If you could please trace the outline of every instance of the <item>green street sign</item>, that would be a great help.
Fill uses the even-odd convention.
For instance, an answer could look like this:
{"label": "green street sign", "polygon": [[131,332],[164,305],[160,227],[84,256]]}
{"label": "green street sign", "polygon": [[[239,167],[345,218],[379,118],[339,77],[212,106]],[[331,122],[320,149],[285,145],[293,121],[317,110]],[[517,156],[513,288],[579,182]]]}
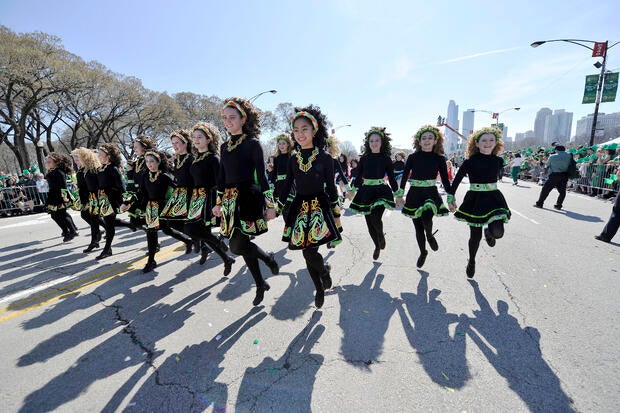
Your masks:
{"label": "green street sign", "polygon": [[583,99],[582,103],[584,104],[595,103],[597,91],[599,76],[598,74],[594,75],[590,75],[586,76],[586,79]]}
{"label": "green street sign", "polygon": [[604,82],[603,91],[602,95],[601,102],[614,102],[616,97],[618,86],[619,72],[615,72],[613,73],[607,73],[604,78]]}

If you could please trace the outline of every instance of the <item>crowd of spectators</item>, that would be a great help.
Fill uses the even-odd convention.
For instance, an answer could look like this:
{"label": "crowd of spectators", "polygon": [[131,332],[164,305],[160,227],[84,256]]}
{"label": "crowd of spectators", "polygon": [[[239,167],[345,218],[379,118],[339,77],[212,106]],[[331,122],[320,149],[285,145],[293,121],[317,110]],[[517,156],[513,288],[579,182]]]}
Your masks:
{"label": "crowd of spectators", "polygon": [[11,174],[4,171],[0,171],[0,216],[8,216],[40,212],[44,211],[44,206],[46,201],[49,188],[43,174],[39,172],[35,167],[28,170],[23,170],[21,174]]}

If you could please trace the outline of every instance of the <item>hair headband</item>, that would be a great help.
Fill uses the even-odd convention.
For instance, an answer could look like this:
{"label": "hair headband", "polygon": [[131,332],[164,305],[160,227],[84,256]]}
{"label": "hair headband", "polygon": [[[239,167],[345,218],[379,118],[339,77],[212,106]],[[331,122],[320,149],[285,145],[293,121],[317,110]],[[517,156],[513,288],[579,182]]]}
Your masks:
{"label": "hair headband", "polygon": [[147,151],[144,156],[149,156],[153,157],[159,162],[161,162],[161,157],[157,152],[151,151]]}
{"label": "hair headband", "polygon": [[205,134],[207,138],[213,139],[213,137],[211,132],[208,127],[208,123],[200,121],[195,126],[194,124],[193,131],[199,130]]}
{"label": "hair headband", "polygon": [[176,137],[178,138],[185,143],[188,143],[188,138],[178,131],[175,131],[170,134],[169,139],[172,140],[172,138]]}
{"label": "hair headband", "polygon": [[365,140],[368,141],[369,137],[374,134],[378,134],[379,135],[383,138],[385,138],[385,134],[384,131],[377,129],[370,129],[366,134]]}
{"label": "hair headband", "polygon": [[419,129],[415,136],[415,141],[420,141],[421,139],[422,134],[426,132],[431,132],[438,141],[439,137],[439,130],[435,127],[431,125],[429,125],[423,127]]}
{"label": "hair headband", "polygon": [[305,111],[301,111],[295,113],[291,120],[291,126],[292,128],[295,121],[295,120],[301,117],[304,117],[311,121],[314,131],[314,132],[318,132],[319,128],[318,122],[316,118],[310,113]]}
{"label": "hair headband", "polygon": [[246,112],[244,110],[241,106],[241,105],[236,102],[232,100],[230,100],[224,104],[223,109],[228,108],[226,107],[231,107],[239,111],[241,115],[242,118],[247,118]]}
{"label": "hair headband", "polygon": [[475,142],[479,142],[478,141],[482,135],[487,134],[493,134],[496,138],[496,140],[500,140],[502,138],[502,134],[500,130],[498,128],[492,127],[485,127],[473,133],[473,138]]}

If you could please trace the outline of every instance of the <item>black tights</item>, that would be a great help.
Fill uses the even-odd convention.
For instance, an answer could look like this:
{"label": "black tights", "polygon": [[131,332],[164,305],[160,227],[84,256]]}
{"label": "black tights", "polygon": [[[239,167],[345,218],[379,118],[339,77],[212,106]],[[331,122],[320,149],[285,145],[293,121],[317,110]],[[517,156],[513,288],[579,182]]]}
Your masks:
{"label": "black tights", "polygon": [[[469,257],[470,261],[475,261],[475,257],[479,247],[480,242],[482,238],[483,229],[482,227],[470,226],[470,237],[468,242],[469,250]],[[502,238],[504,234],[504,225],[503,221],[492,221],[488,226],[488,229],[492,237],[496,239]]]}
{"label": "black tights", "polygon": [[419,218],[413,219],[413,222],[415,230],[416,240],[418,244],[419,249],[421,253],[426,251],[426,242],[427,238],[432,237],[433,221],[433,213],[429,210],[425,210]]}
{"label": "black tights", "polygon": [[[164,220],[159,221],[161,231],[165,234],[187,244],[192,244],[192,239],[185,234],[175,229],[171,228],[168,222]],[[157,251],[158,241],[158,230],[153,228],[148,228],[146,231],[147,236],[148,258],[149,261],[154,261],[154,258]]]}
{"label": "black tights", "polygon": [[103,220],[97,215],[92,215],[86,211],[81,211],[81,215],[82,219],[88,223],[90,227],[91,231],[91,240],[90,244],[92,245],[96,244],[100,241],[101,237],[101,232],[99,227],[102,226],[105,230],[105,224]]}
{"label": "black tights", "polygon": [[235,228],[229,241],[229,245],[230,251],[234,254],[242,256],[249,270],[253,277],[257,287],[264,286],[265,282],[261,274],[258,260],[260,259],[266,263],[271,262],[271,257],[250,240],[249,236],[241,232],[239,229]]}
{"label": "black tights", "polygon": [[221,241],[211,233],[211,226],[206,226],[201,220],[196,222],[191,222],[184,225],[184,232],[194,240],[204,241],[211,249],[217,253],[224,262],[232,261],[232,258],[228,256],[221,246]]}
{"label": "black tights", "polygon": [[366,221],[369,233],[377,249],[383,249],[385,245],[385,240],[383,231],[383,227],[382,216],[386,208],[382,206],[378,206],[373,209],[371,213],[365,216]]}
{"label": "black tights", "polygon": [[324,263],[323,257],[321,255],[318,251],[318,247],[313,247],[304,249],[303,250],[303,255],[306,262],[306,265],[315,286],[316,291],[323,291],[323,284],[321,278],[327,276],[329,273]]}
{"label": "black tights", "polygon": [[132,228],[132,225],[128,223],[116,218],[116,214],[112,214],[104,217],[103,218],[104,225],[106,233],[106,240],[104,250],[111,251],[111,247],[113,239],[115,235],[115,227],[120,226]]}
{"label": "black tights", "polygon": [[54,211],[50,212],[51,219],[55,221],[62,231],[63,235],[72,234],[76,233],[77,229],[71,217],[65,208]]}

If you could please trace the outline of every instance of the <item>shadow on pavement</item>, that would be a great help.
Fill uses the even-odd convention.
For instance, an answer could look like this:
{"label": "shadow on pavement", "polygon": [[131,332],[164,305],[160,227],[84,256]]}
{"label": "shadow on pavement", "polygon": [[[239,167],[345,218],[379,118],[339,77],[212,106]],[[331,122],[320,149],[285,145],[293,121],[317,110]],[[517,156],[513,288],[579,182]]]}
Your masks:
{"label": "shadow on pavement", "polygon": [[389,321],[396,309],[395,300],[380,287],[385,275],[376,273],[382,263],[374,262],[373,267],[367,274],[360,285],[350,285],[338,286],[333,289],[339,296],[341,310],[339,324],[343,331],[341,352],[347,362],[361,369],[369,370],[372,363],[377,361],[381,353],[385,334]]}
{"label": "shadow on pavement", "polygon": [[476,300],[481,310],[474,310],[475,318],[470,320],[470,327],[467,332],[471,339],[479,348],[499,374],[504,377],[509,386],[528,406],[529,411],[536,412],[569,412],[574,411],[573,402],[562,390],[559,379],[544,359],[540,347],[540,333],[536,328],[530,327],[521,328],[517,319],[508,313],[509,307],[507,303],[501,300],[497,301],[497,313],[490,307],[489,303],[482,293],[476,281],[468,280],[474,290]]}
{"label": "shadow on pavement", "polygon": [[235,412],[250,412],[285,411],[305,413],[311,412],[312,394],[317,373],[323,363],[324,359],[323,355],[311,353],[313,347],[318,341],[325,330],[323,325],[317,324],[322,315],[320,311],[315,311],[308,323],[303,329],[292,341],[278,360],[267,356],[256,368],[247,368],[241,382],[235,406]]}
{"label": "shadow on pavement", "polygon": [[[132,399],[135,406],[136,411],[186,412],[203,411],[212,406],[214,412],[223,412],[227,411],[228,393],[228,384],[215,381],[224,369],[220,364],[224,361],[226,354],[246,332],[263,320],[267,315],[261,306],[252,308],[248,313],[219,332],[209,341],[185,347],[180,353],[169,356],[145,382]],[[140,379],[140,375],[136,372],[112,398],[102,411],[118,411],[122,401]]]}
{"label": "shadow on pavement", "polygon": [[[402,305],[397,306],[406,335],[410,344],[417,354],[424,369],[434,383],[454,389],[461,389],[470,377],[466,360],[465,332],[467,324],[467,317],[463,315],[460,319],[454,314],[447,313],[446,309],[442,303],[437,299],[442,291],[435,289],[428,291],[428,273],[418,269],[421,277],[417,287],[417,293],[402,293]],[[450,336],[449,325],[458,322],[454,337]],[[413,322],[413,327],[409,320],[409,316]]]}

